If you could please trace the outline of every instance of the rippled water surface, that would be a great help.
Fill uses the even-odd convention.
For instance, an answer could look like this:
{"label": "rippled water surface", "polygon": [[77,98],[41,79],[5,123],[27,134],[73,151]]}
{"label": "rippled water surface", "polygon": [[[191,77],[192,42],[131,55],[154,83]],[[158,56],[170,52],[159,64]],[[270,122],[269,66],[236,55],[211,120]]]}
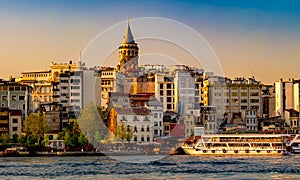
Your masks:
{"label": "rippled water surface", "polygon": [[[180,156],[170,156],[160,159],[149,156],[142,157],[117,157],[118,160],[108,157],[18,157],[0,157],[0,179],[217,179],[215,178],[224,179],[300,179],[300,156],[282,156],[270,157],[266,156],[248,157],[242,157],[224,156],[220,157],[208,156],[191,156],[184,155]],[[133,162],[137,161],[140,163],[135,163],[127,162],[131,159]],[[151,161],[152,158],[158,160]],[[123,162],[122,158],[127,159]]]}

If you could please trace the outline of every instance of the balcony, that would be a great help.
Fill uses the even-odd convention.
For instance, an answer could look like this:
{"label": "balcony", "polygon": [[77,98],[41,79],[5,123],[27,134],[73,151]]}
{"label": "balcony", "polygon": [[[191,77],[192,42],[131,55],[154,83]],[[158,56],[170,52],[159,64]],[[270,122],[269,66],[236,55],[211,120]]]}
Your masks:
{"label": "balcony", "polygon": [[8,124],[8,120],[0,120],[0,124]]}

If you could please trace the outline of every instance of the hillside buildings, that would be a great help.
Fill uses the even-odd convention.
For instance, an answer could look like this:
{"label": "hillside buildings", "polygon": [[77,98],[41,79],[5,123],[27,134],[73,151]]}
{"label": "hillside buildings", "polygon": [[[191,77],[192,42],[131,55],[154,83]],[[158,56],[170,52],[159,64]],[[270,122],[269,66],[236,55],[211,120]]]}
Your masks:
{"label": "hillside buildings", "polygon": [[169,67],[157,64],[139,65],[139,48],[134,38],[129,21],[123,39],[118,47],[118,58],[116,67],[100,67],[88,68],[81,60],[77,62],[59,63],[51,62],[49,70],[28,72],[22,72],[20,78],[16,78],[14,82],[0,81],[0,102],[1,108],[0,133],[20,134],[23,120],[31,112],[40,112],[44,113],[51,131],[49,134],[54,138],[67,124],[70,119],[77,118],[83,108],[91,101],[97,106],[106,107],[109,115],[105,121],[110,131],[109,137],[114,138],[119,125],[124,125],[134,132],[130,142],[137,143],[152,143],[159,138],[180,137],[189,137],[201,133],[211,134],[234,130],[267,131],[282,131],[292,133],[299,133],[300,88],[298,80],[291,79],[287,81],[280,80],[271,85],[264,85],[253,77],[249,78],[239,78],[231,79],[226,77],[216,76],[211,72],[206,72],[202,69],[185,65],[173,65]]}

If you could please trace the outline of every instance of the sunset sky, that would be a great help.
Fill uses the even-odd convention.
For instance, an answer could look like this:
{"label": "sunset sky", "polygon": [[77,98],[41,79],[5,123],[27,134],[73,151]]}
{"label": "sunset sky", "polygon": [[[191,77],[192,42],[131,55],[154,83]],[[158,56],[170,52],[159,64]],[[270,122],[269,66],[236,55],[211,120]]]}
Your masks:
{"label": "sunset sky", "polygon": [[[249,77],[254,75],[256,79],[268,84],[272,83],[280,78],[300,78],[300,1],[258,0],[224,0],[216,1],[212,0],[202,1],[169,1],[165,0],[159,1],[144,1],[138,2],[129,0],[125,1],[68,1],[56,0],[42,1],[38,0],[24,1],[0,1],[0,58],[1,62],[0,71],[0,78],[7,79],[10,75],[19,76],[21,72],[28,71],[44,70],[48,69],[51,61],[57,62],[78,61],[80,53],[94,37],[107,28],[130,18],[151,17],[161,17],[176,20],[193,28],[205,38],[215,52],[221,64],[225,75],[231,77]],[[116,34],[121,43],[123,34]],[[132,27],[133,34],[139,34]],[[126,32],[124,27],[121,32]],[[88,64],[95,67],[95,64]]]}

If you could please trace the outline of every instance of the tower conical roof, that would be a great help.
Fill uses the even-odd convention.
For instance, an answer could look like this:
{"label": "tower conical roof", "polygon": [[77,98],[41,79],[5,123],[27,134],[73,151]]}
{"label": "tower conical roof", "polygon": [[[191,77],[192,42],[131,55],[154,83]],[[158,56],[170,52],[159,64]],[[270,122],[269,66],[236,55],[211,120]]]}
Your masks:
{"label": "tower conical roof", "polygon": [[128,19],[128,23],[126,31],[124,36],[123,43],[124,44],[131,44],[135,43],[134,38],[131,31],[129,21]]}

